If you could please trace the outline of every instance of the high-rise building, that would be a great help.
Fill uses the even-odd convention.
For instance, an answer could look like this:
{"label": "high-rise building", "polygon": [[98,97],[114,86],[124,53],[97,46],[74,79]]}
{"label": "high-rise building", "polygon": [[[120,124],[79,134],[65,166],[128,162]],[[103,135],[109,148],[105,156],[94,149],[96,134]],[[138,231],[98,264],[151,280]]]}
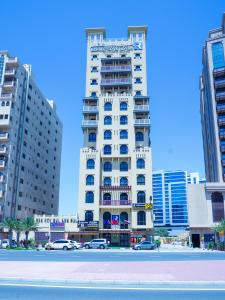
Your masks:
{"label": "high-rise building", "polygon": [[211,30],[203,48],[202,61],[203,65],[202,74],[200,78],[201,102],[201,112],[202,130],[204,151],[206,178],[207,182],[219,182],[221,183],[225,181],[225,55],[224,51],[225,45],[225,14],[224,14],[221,28]]}
{"label": "high-rise building", "polygon": [[92,28],[86,30],[87,46],[86,92],[83,101],[83,117],[82,124],[84,143],[80,155],[80,173],[79,206],[78,216],[81,229],[87,231],[93,230],[101,237],[106,238],[113,244],[128,244],[129,238],[133,235],[147,235],[153,227],[151,206],[152,196],[152,166],[150,139],[149,99],[147,93],[146,62],[146,45],[147,27],[143,26],[128,27],[128,37],[123,39],[107,39],[104,28]]}
{"label": "high-rise building", "polygon": [[60,169],[62,125],[56,113],[54,101],[45,98],[33,79],[30,65],[22,65],[19,61],[17,57],[11,57],[7,51],[0,51],[0,217],[1,221],[4,217],[11,217],[20,219],[35,214],[57,214],[58,212]]}
{"label": "high-rise building", "polygon": [[188,226],[188,219],[187,196],[187,184],[200,184],[199,173],[192,173],[188,174],[187,171],[178,170],[174,171],[161,171],[153,171],[153,192],[154,214],[154,226],[177,227],[184,227]]}

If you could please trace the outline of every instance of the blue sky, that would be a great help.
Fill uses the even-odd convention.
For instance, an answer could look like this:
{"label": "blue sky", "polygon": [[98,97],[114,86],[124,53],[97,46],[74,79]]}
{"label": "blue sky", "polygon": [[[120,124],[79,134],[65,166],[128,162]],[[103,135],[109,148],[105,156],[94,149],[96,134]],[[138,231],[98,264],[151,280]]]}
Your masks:
{"label": "blue sky", "polygon": [[199,107],[199,75],[201,71],[201,53],[203,44],[208,35],[208,31],[221,25],[222,14],[225,10],[225,2],[221,0],[214,1],[210,0],[154,0],[97,0],[93,1],[89,0],[78,1],[72,0],[50,0],[42,1],[26,0],[20,1],[2,1],[0,8],[1,14],[1,27],[0,48],[9,50],[11,55],[19,57],[22,63],[32,64],[34,74],[40,88],[48,98],[56,100],[58,113],[64,125],[61,173],[60,204],[60,213],[75,213],[77,205],[78,194],[79,150],[82,145],[82,132],[80,127],[82,116],[82,99],[85,89],[86,45],[84,29],[88,27],[106,27],[108,37],[126,37],[128,25],[148,25],[148,51],[147,55],[148,71],[148,91],[151,101],[151,123],[152,128],[151,137],[153,152],[153,169],[182,169],[190,171],[198,171],[204,177],[204,166]]}

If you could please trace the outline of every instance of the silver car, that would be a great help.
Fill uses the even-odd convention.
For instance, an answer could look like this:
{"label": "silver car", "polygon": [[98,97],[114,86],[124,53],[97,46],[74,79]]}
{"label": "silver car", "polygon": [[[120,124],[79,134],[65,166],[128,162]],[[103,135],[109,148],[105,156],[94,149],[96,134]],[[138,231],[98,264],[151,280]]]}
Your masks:
{"label": "silver car", "polygon": [[85,247],[87,249],[95,248],[104,249],[108,247],[108,244],[106,239],[94,239],[89,242],[84,243],[83,247]]}
{"label": "silver car", "polygon": [[137,244],[132,248],[135,250],[154,250],[156,247],[157,246],[153,243],[149,241],[143,241]]}

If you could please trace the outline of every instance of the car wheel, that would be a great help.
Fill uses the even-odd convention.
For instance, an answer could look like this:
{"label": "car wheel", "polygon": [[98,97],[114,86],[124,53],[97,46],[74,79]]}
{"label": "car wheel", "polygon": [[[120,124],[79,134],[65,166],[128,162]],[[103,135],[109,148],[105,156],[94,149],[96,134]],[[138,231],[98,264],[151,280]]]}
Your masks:
{"label": "car wheel", "polygon": [[85,249],[89,249],[90,248],[89,245],[85,245]]}
{"label": "car wheel", "polygon": [[141,250],[141,247],[137,247],[137,250]]}
{"label": "car wheel", "polygon": [[104,245],[100,245],[100,249],[105,249],[105,246]]}
{"label": "car wheel", "polygon": [[63,248],[64,251],[68,250],[68,248],[69,247],[65,246]]}

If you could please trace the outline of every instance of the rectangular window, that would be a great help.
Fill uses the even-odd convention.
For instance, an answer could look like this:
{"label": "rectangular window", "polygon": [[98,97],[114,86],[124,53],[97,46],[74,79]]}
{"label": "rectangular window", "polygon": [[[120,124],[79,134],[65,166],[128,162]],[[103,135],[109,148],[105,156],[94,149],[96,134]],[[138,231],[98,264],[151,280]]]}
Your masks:
{"label": "rectangular window", "polygon": [[213,43],[212,46],[212,51],[213,65],[215,69],[218,68],[224,67],[225,65],[224,51],[223,47],[223,43],[221,42],[216,42],[218,43]]}

